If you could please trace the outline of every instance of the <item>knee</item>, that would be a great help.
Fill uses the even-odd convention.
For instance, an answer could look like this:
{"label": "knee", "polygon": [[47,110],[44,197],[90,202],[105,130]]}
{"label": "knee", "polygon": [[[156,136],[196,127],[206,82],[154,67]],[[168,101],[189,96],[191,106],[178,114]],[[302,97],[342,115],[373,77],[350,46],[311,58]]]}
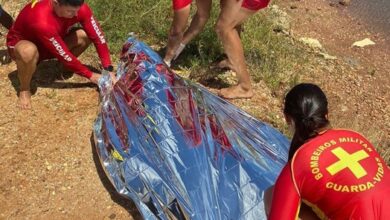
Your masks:
{"label": "knee", "polygon": [[210,13],[208,12],[201,12],[197,11],[196,17],[197,15],[200,24],[204,26],[207,22],[210,17]]}
{"label": "knee", "polygon": [[77,45],[80,46],[89,46],[91,44],[91,40],[89,38],[87,34],[83,29],[80,29],[76,31],[77,41]]}
{"label": "knee", "polygon": [[16,54],[16,59],[17,59],[22,62],[27,64],[28,63],[37,63],[39,58],[39,55],[38,50],[35,44],[31,43],[23,43],[21,44],[16,46],[15,49]]}
{"label": "knee", "polygon": [[172,27],[170,30],[169,34],[170,36],[170,38],[181,38],[183,36],[184,32],[184,30],[182,30],[179,28]]}
{"label": "knee", "polygon": [[205,26],[208,20],[208,17],[198,17],[198,28],[200,32]]}
{"label": "knee", "polygon": [[227,34],[229,30],[228,31],[228,26],[223,22],[218,21],[215,26],[214,29],[217,34],[219,38],[226,36],[226,34]]}

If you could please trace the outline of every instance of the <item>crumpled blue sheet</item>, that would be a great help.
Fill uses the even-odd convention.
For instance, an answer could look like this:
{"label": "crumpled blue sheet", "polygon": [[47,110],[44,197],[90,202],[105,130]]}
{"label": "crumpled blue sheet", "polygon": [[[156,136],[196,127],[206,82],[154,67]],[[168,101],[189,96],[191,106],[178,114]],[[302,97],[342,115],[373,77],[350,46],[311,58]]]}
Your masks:
{"label": "crumpled blue sheet", "polygon": [[232,104],[214,95],[201,86],[174,74],[163,62],[161,58],[145,44],[130,37],[123,47],[117,73],[119,80],[113,87],[107,74],[100,82],[101,99],[100,111],[94,125],[94,137],[99,157],[107,176],[120,194],[132,200],[136,205],[144,219],[192,219],[196,220],[241,219],[266,219],[263,200],[263,191],[272,185],[286,162],[289,142],[279,131],[251,116]]}

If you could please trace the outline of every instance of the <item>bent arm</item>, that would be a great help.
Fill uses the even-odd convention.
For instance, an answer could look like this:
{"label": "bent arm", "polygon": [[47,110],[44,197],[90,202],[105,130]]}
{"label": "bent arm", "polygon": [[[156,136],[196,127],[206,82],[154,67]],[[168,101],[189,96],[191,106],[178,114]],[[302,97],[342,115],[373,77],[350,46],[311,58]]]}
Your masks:
{"label": "bent arm", "polygon": [[82,8],[81,8],[79,12],[80,22],[88,36],[95,46],[96,49],[102,65],[105,69],[111,66],[111,62],[110,55],[107,43],[102,30],[98,22],[94,17],[92,12],[88,5],[84,4]]}
{"label": "bent arm", "polygon": [[59,34],[52,30],[48,29],[43,30],[43,29],[36,28],[35,33],[36,31],[36,36],[39,36],[39,39],[46,49],[57,58],[59,62],[63,63],[65,67],[75,72],[76,73],[89,79],[92,75],[92,72],[79,61],[76,56],[73,55],[69,50],[67,46]]}
{"label": "bent arm", "polygon": [[271,210],[269,216],[269,220],[289,220],[298,219],[299,210],[300,206],[300,197],[294,184],[291,169],[291,165],[289,162],[283,169],[278,178],[276,182],[273,194]]}

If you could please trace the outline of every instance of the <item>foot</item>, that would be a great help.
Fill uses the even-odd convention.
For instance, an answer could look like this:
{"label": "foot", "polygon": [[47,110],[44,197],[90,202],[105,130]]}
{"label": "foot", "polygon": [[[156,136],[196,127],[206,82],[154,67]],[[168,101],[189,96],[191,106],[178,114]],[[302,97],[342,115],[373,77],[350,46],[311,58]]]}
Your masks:
{"label": "foot", "polygon": [[163,60],[165,64],[169,67],[171,67],[171,60],[164,60],[166,59]]}
{"label": "foot", "polygon": [[233,66],[228,59],[225,59],[221,61],[213,64],[211,64],[210,69],[214,70],[218,70],[222,71],[227,70],[231,70],[235,71],[233,67]]}
{"label": "foot", "polygon": [[18,104],[19,108],[23,110],[30,109],[31,109],[32,105],[31,107],[31,92],[29,91],[20,91],[19,95],[19,99]]}
{"label": "foot", "polygon": [[238,86],[234,86],[226,88],[221,89],[218,94],[221,97],[227,99],[241,99],[250,98],[253,96],[253,92],[252,89],[243,89],[241,86],[237,85]]}

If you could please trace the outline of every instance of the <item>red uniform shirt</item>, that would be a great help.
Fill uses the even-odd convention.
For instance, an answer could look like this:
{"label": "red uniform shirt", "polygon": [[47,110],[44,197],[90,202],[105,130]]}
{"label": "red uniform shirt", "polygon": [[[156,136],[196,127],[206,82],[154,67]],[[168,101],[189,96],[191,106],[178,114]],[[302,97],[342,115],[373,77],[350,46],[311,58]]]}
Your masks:
{"label": "red uniform shirt", "polygon": [[390,220],[390,170],[371,144],[360,134],[345,130],[330,130],[310,140],[299,148],[292,159],[283,169],[275,185],[273,200],[270,216],[271,220],[282,220],[295,219],[298,213],[300,202],[304,202],[313,208],[317,215],[323,219],[344,219],[381,220]]}
{"label": "red uniform shirt", "polygon": [[102,31],[97,21],[93,16],[92,12],[88,5],[84,3],[78,12],[77,17],[69,18],[58,17],[53,9],[52,0],[36,0],[24,7],[18,16],[13,26],[9,31],[7,38],[7,47],[12,48],[21,40],[27,40],[33,42],[38,48],[40,60],[48,59],[55,57],[68,68],[76,73],[89,78],[92,76],[92,72],[81,63],[68,49],[63,39],[67,35],[70,28],[76,23],[80,23],[90,39],[95,45],[103,67],[108,67],[111,63],[109,51],[107,44]]}

